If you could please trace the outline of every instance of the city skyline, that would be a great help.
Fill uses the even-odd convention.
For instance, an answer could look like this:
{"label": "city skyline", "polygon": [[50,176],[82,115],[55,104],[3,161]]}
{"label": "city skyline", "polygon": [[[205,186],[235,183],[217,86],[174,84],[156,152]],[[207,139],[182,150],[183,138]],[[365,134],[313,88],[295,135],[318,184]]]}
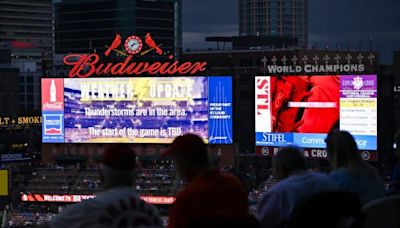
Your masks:
{"label": "city skyline", "polygon": [[[372,40],[373,50],[380,52],[380,62],[384,64],[392,64],[393,55],[393,51],[400,50],[400,1],[392,0],[386,0],[382,1],[376,0],[325,0],[321,1],[309,0],[309,48],[317,43],[319,49],[324,49],[327,43],[330,49],[336,49],[338,41],[341,49],[346,49],[350,40],[350,48],[354,50],[359,48],[359,43],[361,40],[361,50],[370,50],[370,40]],[[184,49],[193,48],[204,48],[217,47],[212,43],[208,43],[204,41],[206,36],[235,36],[239,34],[239,0],[221,0],[217,1],[207,0],[202,1],[188,0],[184,0],[182,9],[183,39],[183,45]],[[208,15],[204,18],[202,15]],[[373,16],[370,12],[374,12]]]}

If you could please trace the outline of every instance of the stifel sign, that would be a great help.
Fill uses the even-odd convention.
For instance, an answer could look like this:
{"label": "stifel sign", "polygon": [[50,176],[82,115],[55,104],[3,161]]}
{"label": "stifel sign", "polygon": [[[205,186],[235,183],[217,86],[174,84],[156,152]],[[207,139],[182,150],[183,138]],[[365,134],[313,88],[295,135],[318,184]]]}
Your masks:
{"label": "stifel sign", "polygon": [[[151,37],[150,33],[148,33],[145,38],[148,49],[142,52],[140,52],[144,46],[140,37],[136,36],[131,36],[126,39],[124,46],[125,50],[118,49],[121,43],[121,38],[119,34],[117,34],[114,40],[104,53],[105,56],[109,56],[112,51],[127,58],[123,62],[101,63],[99,55],[95,53],[87,54],[72,54],[64,56],[64,64],[72,67],[69,73],[68,77],[76,77],[85,78],[94,75],[111,75],[115,76],[130,75],[140,75],[144,74],[151,75],[164,75],[187,74],[192,75],[206,70],[207,62],[182,62],[177,61],[155,62],[132,61],[134,55],[142,56],[154,50],[159,55],[166,55],[160,47],[161,44],[157,45]],[[169,54],[168,59],[172,60],[174,56]]]}

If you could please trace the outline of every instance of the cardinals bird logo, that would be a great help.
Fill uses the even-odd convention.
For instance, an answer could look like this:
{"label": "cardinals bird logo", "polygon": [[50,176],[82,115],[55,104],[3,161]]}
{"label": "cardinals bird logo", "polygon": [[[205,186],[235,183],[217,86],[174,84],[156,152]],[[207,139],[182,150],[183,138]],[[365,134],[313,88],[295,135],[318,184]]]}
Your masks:
{"label": "cardinals bird logo", "polygon": [[116,34],[115,38],[112,43],[105,52],[104,54],[105,56],[109,56],[111,52],[112,51],[117,48],[118,48],[121,43],[121,36],[118,34]]}
{"label": "cardinals bird logo", "polygon": [[150,33],[147,33],[145,37],[145,43],[152,49],[150,50],[155,49],[158,54],[161,55],[163,54],[163,50],[158,46],[152,38]]}
{"label": "cardinals bird logo", "polygon": [[[120,55],[125,56],[127,56],[127,53],[118,49],[122,42],[121,38],[122,37],[118,34],[117,33],[113,41],[110,46],[105,46],[107,49],[104,53],[105,56],[109,56],[111,53],[113,51]],[[150,48],[140,53],[141,57],[142,56],[154,50],[160,55],[164,54],[163,53],[163,51],[160,47],[163,45],[161,44],[156,44],[156,43],[151,36],[150,32],[149,34],[148,32],[145,37],[145,42],[149,47]]]}

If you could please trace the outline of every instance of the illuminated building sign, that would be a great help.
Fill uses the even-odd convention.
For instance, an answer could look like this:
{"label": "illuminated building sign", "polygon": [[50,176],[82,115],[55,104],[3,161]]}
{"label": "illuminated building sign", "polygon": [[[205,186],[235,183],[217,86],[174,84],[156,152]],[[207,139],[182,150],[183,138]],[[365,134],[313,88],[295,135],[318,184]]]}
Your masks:
{"label": "illuminated building sign", "polygon": [[[121,37],[118,33],[110,46],[106,46],[107,50],[104,52],[104,56],[108,57],[111,53],[115,53],[120,56],[124,56],[125,60],[118,62],[103,63],[99,54],[95,53],[87,54],[72,54],[64,56],[64,64],[72,67],[69,73],[69,77],[74,77],[85,78],[94,75],[111,75],[115,76],[130,75],[173,75],[177,74],[184,75],[193,75],[205,71],[206,69],[207,62],[185,62],[173,61],[174,56],[165,52],[161,49],[162,44],[157,44],[152,38],[150,33],[147,33],[143,42],[141,38],[137,36],[129,36],[123,44]],[[167,57],[172,61],[161,62],[145,62],[140,60],[140,56],[145,55],[154,50],[158,55]],[[136,61],[134,60],[134,56],[138,56]]]}
{"label": "illuminated building sign", "polygon": [[[66,203],[78,203],[84,200],[95,198],[95,195],[72,195],[66,194],[62,195],[52,194],[41,194],[21,193],[21,201],[24,202],[43,202]],[[140,196],[141,199],[147,203],[152,204],[171,204],[175,201],[175,197],[169,196]]]}
{"label": "illuminated building sign", "polygon": [[0,127],[22,127],[29,126],[40,125],[42,122],[42,118],[41,116],[37,116],[19,117],[15,118],[9,117],[1,117],[0,115]]}
{"label": "illuminated building sign", "polygon": [[261,59],[263,71],[266,74],[282,74],[327,73],[325,74],[334,73],[338,74],[341,73],[364,73],[370,70],[376,64],[376,56],[372,52],[367,55],[360,53],[356,55],[349,53],[345,54],[339,52],[334,55],[326,53],[323,55],[317,53],[312,56],[306,53],[302,56],[297,56],[294,54],[291,56],[273,56],[269,59],[265,56]]}
{"label": "illuminated building sign", "polygon": [[298,65],[294,66],[294,65],[289,66],[269,65],[267,67],[269,73],[272,74],[281,74],[306,73],[326,73],[347,72],[364,72],[365,68],[364,64],[347,64],[339,65],[341,64],[327,65],[317,65],[307,64],[303,66]]}

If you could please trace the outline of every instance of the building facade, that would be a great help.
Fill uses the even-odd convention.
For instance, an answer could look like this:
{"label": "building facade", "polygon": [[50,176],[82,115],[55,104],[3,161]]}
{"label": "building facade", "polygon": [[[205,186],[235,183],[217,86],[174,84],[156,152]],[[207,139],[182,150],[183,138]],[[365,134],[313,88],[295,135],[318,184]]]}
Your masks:
{"label": "building facade", "polygon": [[298,47],[307,47],[308,41],[308,0],[240,0],[239,3],[240,18],[239,27],[239,35],[279,36],[285,36],[298,38]]}
{"label": "building facade", "polygon": [[42,76],[48,75],[51,70],[52,66],[54,50],[54,39],[53,6],[51,0],[0,0],[0,47],[11,50],[10,55],[11,60],[10,65],[15,68],[19,68],[19,92],[20,96],[19,101],[21,111],[40,110],[40,80]]}
{"label": "building facade", "polygon": [[4,45],[0,44],[0,64],[6,67],[16,69],[17,75],[13,80],[17,83],[18,89],[13,91],[19,95],[19,103],[17,112],[27,112],[40,110],[41,104],[41,92],[40,90],[41,78],[46,75],[44,70],[46,63],[51,62],[43,59],[42,49],[34,48],[15,47],[12,45]]}
{"label": "building facade", "polygon": [[[0,43],[7,43],[14,42],[12,46],[17,46],[20,48],[31,48],[36,49],[39,53],[44,52],[44,56],[51,61],[54,52],[53,23],[53,9],[51,0],[22,0],[18,1],[12,0],[0,0]],[[26,58],[32,57],[31,59],[35,61],[38,65],[38,68],[41,69],[42,57],[42,53],[37,56],[24,56],[14,55],[13,57],[18,56],[19,60]]]}
{"label": "building facade", "polygon": [[11,115],[17,113],[19,109],[19,98],[18,87],[19,83],[18,78],[19,72],[18,68],[11,67],[11,61],[9,57],[10,55],[10,49],[0,49],[0,74],[2,78],[2,83],[0,83],[0,113],[3,115]]}
{"label": "building facade", "polygon": [[65,0],[55,5],[56,19],[55,33],[57,54],[78,53],[86,53],[101,52],[106,49],[104,45],[110,45],[117,33],[120,34],[123,40],[132,34],[144,38],[148,32],[152,34],[151,35],[158,45],[162,45],[162,49],[166,52],[177,55],[181,47],[181,0],[158,0],[150,1],[140,0],[136,1],[126,0]]}

